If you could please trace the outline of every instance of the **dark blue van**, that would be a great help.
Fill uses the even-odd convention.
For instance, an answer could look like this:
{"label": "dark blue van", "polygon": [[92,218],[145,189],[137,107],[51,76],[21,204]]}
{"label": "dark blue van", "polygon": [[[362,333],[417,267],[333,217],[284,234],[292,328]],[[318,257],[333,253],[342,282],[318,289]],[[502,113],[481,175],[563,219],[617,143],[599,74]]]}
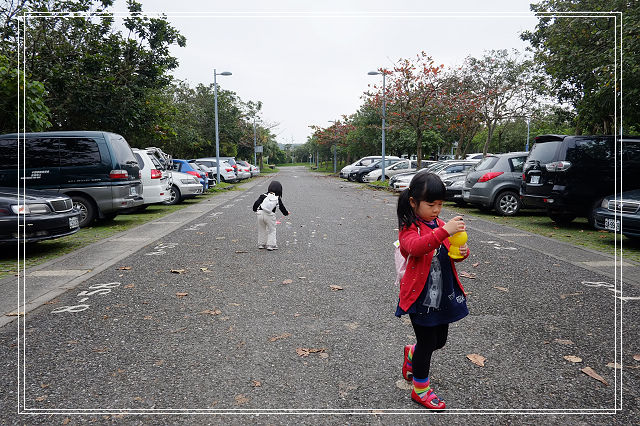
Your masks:
{"label": "dark blue van", "polygon": [[137,206],[143,203],[139,166],[129,145],[123,137],[117,134],[98,131],[59,131],[51,132],[0,135],[0,187],[17,187],[20,181],[25,188],[52,191],[70,196],[74,204],[81,212],[80,227],[89,225],[94,219],[115,217],[122,210]]}

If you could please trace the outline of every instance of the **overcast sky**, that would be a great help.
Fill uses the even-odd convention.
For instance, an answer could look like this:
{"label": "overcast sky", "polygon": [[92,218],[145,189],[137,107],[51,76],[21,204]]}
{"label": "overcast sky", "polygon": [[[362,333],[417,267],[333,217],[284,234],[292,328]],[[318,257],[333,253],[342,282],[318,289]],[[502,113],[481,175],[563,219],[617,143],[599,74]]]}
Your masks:
{"label": "overcast sky", "polygon": [[[172,54],[179,59],[180,66],[173,74],[178,78],[187,81],[193,87],[199,83],[208,84],[213,83],[213,70],[233,72],[233,76],[217,76],[220,87],[236,92],[243,101],[263,101],[262,120],[268,124],[280,123],[274,130],[280,143],[304,143],[311,132],[309,125],[329,126],[328,121],[356,112],[362,102],[361,96],[369,84],[381,83],[381,76],[368,76],[366,72],[383,67],[391,67],[398,59],[413,57],[423,50],[437,62],[449,65],[461,64],[467,55],[480,57],[486,49],[523,49],[527,46],[518,36],[523,30],[533,30],[538,20],[529,11],[530,1],[520,0],[435,2],[431,1],[327,0],[320,1],[252,0],[219,1],[190,0],[177,3],[173,0],[140,0],[145,12],[164,12],[171,23],[187,38],[187,47],[173,47]],[[117,0],[114,11],[126,11],[125,0]]]}

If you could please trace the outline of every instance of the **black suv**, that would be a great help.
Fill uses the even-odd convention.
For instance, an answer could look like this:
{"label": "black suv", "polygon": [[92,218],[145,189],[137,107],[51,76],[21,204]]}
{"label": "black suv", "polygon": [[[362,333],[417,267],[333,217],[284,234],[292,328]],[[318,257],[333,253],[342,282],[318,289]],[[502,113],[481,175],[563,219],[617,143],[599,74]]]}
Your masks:
{"label": "black suv", "polygon": [[521,197],[527,205],[546,208],[550,218],[558,223],[567,223],[579,216],[588,218],[589,222],[593,227],[595,211],[600,205],[604,197],[616,191],[616,178],[623,191],[640,188],[640,137],[587,136],[545,135],[537,137],[523,169],[523,178],[520,190]]}

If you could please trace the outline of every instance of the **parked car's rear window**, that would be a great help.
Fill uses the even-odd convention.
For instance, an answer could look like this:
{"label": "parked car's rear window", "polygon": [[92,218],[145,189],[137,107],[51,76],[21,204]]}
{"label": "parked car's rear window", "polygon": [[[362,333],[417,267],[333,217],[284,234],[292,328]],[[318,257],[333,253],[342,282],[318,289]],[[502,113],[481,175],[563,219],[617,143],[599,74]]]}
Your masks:
{"label": "parked car's rear window", "polygon": [[139,169],[142,170],[145,168],[145,164],[143,159],[141,155],[137,152],[134,152],[134,156],[135,156],[137,161],[139,165]]}
{"label": "parked car's rear window", "polygon": [[101,162],[101,158],[98,145],[95,140],[88,138],[59,138],[61,155],[60,156],[60,166],[90,166],[98,164]]}
{"label": "parked car's rear window", "polygon": [[17,139],[2,139],[0,142],[0,168],[5,169],[16,169],[18,166],[18,143]]}
{"label": "parked car's rear window", "polygon": [[118,135],[111,135],[110,138],[116,159],[119,164],[124,164],[128,161],[136,161],[132,151],[126,140],[122,137]]}
{"label": "parked car's rear window", "polygon": [[475,166],[474,170],[478,171],[487,170],[493,168],[496,163],[497,163],[498,159],[498,157],[492,156],[488,156],[482,160],[476,165]]}
{"label": "parked car's rear window", "polygon": [[538,142],[534,144],[530,152],[528,157],[528,161],[534,160],[538,161],[542,164],[546,164],[551,162],[555,160],[555,156],[559,146],[561,145],[562,141],[551,141],[547,142]]}

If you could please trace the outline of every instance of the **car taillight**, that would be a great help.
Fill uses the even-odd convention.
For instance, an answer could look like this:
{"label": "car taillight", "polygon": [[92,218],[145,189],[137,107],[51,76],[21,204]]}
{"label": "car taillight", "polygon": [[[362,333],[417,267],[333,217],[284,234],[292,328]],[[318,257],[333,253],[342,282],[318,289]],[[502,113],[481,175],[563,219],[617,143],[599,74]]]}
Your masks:
{"label": "car taillight", "polygon": [[225,170],[228,172],[232,172],[233,170],[233,168],[226,168]]}
{"label": "car taillight", "polygon": [[113,179],[127,179],[129,176],[127,171],[125,170],[111,170],[109,176]]}
{"label": "car taillight", "polygon": [[479,177],[478,182],[485,182],[497,177],[503,174],[503,172],[491,172],[484,174],[480,179]]}
{"label": "car taillight", "polygon": [[552,172],[561,171],[566,171],[571,165],[572,164],[568,161],[556,161],[558,162],[554,162],[546,164],[545,165],[546,170]]}
{"label": "car taillight", "polygon": [[522,175],[522,179],[525,180],[526,180],[526,176],[524,172]]}
{"label": "car taillight", "polygon": [[200,174],[195,171],[187,171],[186,173],[194,176],[198,178],[200,178]]}
{"label": "car taillight", "polygon": [[237,167],[237,164],[232,166],[234,169],[237,169],[238,165]]}
{"label": "car taillight", "polygon": [[151,169],[151,179],[158,179],[162,178],[162,172],[159,170],[155,169]]}

